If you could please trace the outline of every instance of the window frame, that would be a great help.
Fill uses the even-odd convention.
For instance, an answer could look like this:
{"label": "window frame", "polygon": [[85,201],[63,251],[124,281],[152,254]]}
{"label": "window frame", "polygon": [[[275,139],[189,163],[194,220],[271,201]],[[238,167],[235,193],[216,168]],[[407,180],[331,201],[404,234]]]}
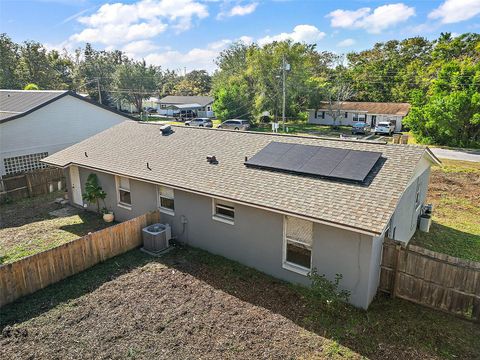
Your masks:
{"label": "window frame", "polygon": [[[130,178],[122,176],[115,176],[116,189],[117,199],[117,206],[125,209],[130,210],[132,209],[132,196],[130,184]],[[128,192],[130,195],[130,204],[121,201],[120,191]],[[129,188],[127,189],[120,186],[121,182],[121,178],[127,179],[128,181]]]}
{"label": "window frame", "polygon": [[310,253],[310,268],[307,268],[298,264],[287,261],[287,246],[288,242],[300,244],[306,246],[303,242],[293,239],[287,237],[287,226],[288,222],[287,219],[287,215],[284,215],[283,220],[283,234],[282,257],[282,267],[287,270],[306,276],[312,271],[313,259],[313,222],[312,225],[312,244],[309,249]]}
{"label": "window frame", "polygon": [[[223,201],[215,198],[212,198],[212,219],[216,221],[222,222],[227,224],[234,225],[235,221],[235,206],[234,204],[227,201]],[[223,215],[217,213],[217,206],[218,206],[225,208],[229,208],[227,209],[233,211],[234,216],[230,217]]]}
{"label": "window frame", "polygon": [[[160,212],[169,215],[174,216],[175,214],[175,191],[173,188],[166,186],[161,186],[159,185],[155,188],[157,188],[157,206]],[[173,201],[174,205],[173,209],[168,208],[161,205],[161,199],[164,198]],[[171,197],[163,195],[162,196],[161,187],[163,187],[168,188],[172,190],[173,196]]]}

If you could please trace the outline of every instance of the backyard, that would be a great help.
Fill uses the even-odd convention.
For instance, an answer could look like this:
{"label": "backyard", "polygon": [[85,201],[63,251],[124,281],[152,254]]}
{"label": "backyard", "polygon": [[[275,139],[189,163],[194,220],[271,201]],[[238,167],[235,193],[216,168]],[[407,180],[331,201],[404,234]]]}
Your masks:
{"label": "backyard", "polygon": [[429,233],[417,232],[412,239],[412,243],[435,251],[462,258],[476,261],[480,261],[480,163],[473,162],[448,160],[442,159],[443,167],[433,166],[427,198],[427,203],[434,203],[433,222]]}
{"label": "backyard", "polygon": [[259,358],[283,359],[288,358],[313,359],[358,359],[363,356],[376,359],[476,359],[480,351],[480,327],[476,324],[400,300],[379,295],[366,313],[347,305],[334,306],[315,301],[310,290],[280,281],[237,263],[202,251],[189,248],[177,248],[162,257],[154,258],[135,250],[107,261],[79,274],[0,309],[0,357],[11,359],[40,358],[133,358],[137,359],[162,358],[254,359]]}
{"label": "backyard", "polygon": [[108,226],[99,215],[55,203],[55,199],[63,196],[63,192],[56,192],[50,194],[21,200],[13,203],[0,205],[0,264],[9,263],[38,252],[46,250]]}

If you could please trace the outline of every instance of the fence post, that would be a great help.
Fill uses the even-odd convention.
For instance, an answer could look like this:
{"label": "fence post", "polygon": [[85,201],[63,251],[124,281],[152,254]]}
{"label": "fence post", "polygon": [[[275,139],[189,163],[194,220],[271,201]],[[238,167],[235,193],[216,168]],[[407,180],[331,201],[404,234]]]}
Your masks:
{"label": "fence post", "polygon": [[28,173],[26,174],[25,175],[27,186],[28,196],[31,197],[33,196],[33,191],[31,179],[29,174]]}
{"label": "fence post", "polygon": [[395,246],[396,252],[395,269],[393,281],[393,288],[391,294],[392,298],[395,298],[397,295],[399,279],[399,266],[400,260],[401,248],[400,244]]}
{"label": "fence post", "polygon": [[475,297],[473,301],[472,318],[475,322],[480,323],[480,300],[476,298]]}

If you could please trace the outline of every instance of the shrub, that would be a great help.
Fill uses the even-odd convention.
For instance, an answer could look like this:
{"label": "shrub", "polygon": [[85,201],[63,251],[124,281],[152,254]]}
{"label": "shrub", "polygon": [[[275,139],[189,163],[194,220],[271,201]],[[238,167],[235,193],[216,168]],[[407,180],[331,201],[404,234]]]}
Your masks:
{"label": "shrub", "polygon": [[350,291],[339,289],[340,282],[343,277],[341,274],[336,274],[333,282],[329,281],[324,275],[319,275],[315,267],[308,276],[311,281],[311,288],[309,293],[314,305],[322,305],[328,309],[337,309],[344,306],[347,301],[348,303],[350,296]]}

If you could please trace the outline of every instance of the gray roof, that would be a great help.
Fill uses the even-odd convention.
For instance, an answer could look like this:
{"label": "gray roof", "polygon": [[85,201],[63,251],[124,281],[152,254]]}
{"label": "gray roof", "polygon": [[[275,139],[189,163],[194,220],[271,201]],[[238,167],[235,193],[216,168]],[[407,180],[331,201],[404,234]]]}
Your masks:
{"label": "gray roof", "polygon": [[46,90],[40,90],[36,91],[30,90],[0,90],[0,109],[1,119],[5,119],[9,117],[24,113],[45,103],[57,98],[67,92],[69,90],[58,90],[54,91]]}
{"label": "gray roof", "polygon": [[[426,152],[426,147],[306,137],[175,126],[174,133],[168,136],[161,136],[158,124],[125,122],[48,157],[44,161],[50,164],[63,167],[73,164],[106,171],[112,173],[165,185],[210,196],[214,196],[310,219],[373,234],[380,234],[386,226],[417,165]],[[288,173],[249,168],[244,165],[245,157],[251,157],[272,141],[381,152],[382,157],[367,178],[364,184],[337,181]],[[220,162],[216,165],[208,164],[206,155],[215,155]],[[147,169],[147,161],[151,169]]]}
{"label": "gray roof", "polygon": [[16,119],[26,115],[51,103],[65,96],[69,95],[87,102],[131,119],[133,118],[110,107],[102,105],[92,100],[68,90],[6,90],[2,89],[0,92],[0,123]]}
{"label": "gray roof", "polygon": [[159,100],[159,103],[164,104],[198,104],[202,106],[202,107],[210,104],[213,103],[214,99],[213,97],[207,96],[167,96]]}
{"label": "gray roof", "polygon": [[[391,115],[406,116],[410,110],[411,106],[409,103],[378,102],[341,102],[334,105],[333,109],[339,109],[343,111],[352,111],[365,112],[371,114],[380,114]],[[329,109],[329,102],[321,102],[318,109]]]}

